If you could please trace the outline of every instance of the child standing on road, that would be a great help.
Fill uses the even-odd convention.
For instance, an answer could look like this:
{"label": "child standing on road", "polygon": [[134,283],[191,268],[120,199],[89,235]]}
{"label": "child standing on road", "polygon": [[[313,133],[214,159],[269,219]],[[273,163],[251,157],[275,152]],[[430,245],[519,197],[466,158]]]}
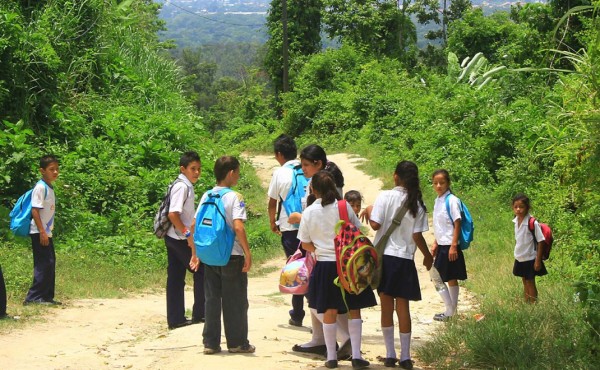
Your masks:
{"label": "child standing on road", "polygon": [[[235,232],[235,238],[230,258],[226,266],[218,266],[206,265],[204,280],[206,307],[205,323],[203,333],[204,354],[210,355],[221,351],[221,312],[223,316],[223,322],[228,350],[231,353],[254,353],[255,347],[248,342],[248,309],[247,286],[248,280],[247,273],[250,269],[252,263],[250,250],[244,226],[247,217],[243,197],[238,192],[230,191],[223,195],[222,200],[224,206],[226,223]],[[214,170],[217,185],[211,190],[213,194],[236,185],[240,177],[240,163],[235,157],[223,156],[216,160]],[[203,195],[195,216],[197,216],[204,202],[208,196],[208,192]]]}
{"label": "child standing on road", "polygon": [[[335,226],[340,219],[337,201],[340,199],[333,176],[328,171],[320,171],[312,177],[311,182],[312,192],[317,200],[303,211],[298,236],[304,249],[311,252],[315,252],[317,261],[311,276],[308,295],[309,307],[316,309],[318,313],[324,313],[323,329],[327,351],[327,360],[325,364],[326,368],[337,368],[336,337],[337,326],[336,322],[338,314],[347,312],[339,287],[333,282],[337,275],[334,239],[336,235]],[[359,309],[377,305],[372,289],[367,289],[358,295],[347,295],[346,300],[351,318],[348,323],[352,350],[352,368],[357,369],[362,369],[369,366],[369,362],[363,359],[360,351],[362,331],[362,321]],[[361,226],[359,219],[351,210],[347,203],[349,220],[357,227]]]}
{"label": "child standing on road", "polygon": [[42,177],[42,181],[38,182],[33,190],[31,199],[32,219],[29,232],[32,242],[32,248],[34,261],[33,282],[23,303],[26,305],[31,303],[53,305],[60,305],[61,303],[54,300],[55,292],[55,275],[56,259],[52,232],[54,227],[55,209],[55,193],[52,185],[59,175],[59,161],[54,155],[45,155],[40,160],[40,170]]}
{"label": "child standing on road", "polygon": [[[534,303],[537,301],[538,293],[534,277],[546,275],[547,271],[542,259],[543,246],[544,236],[537,220],[534,223],[535,240],[529,228],[530,210],[530,199],[524,194],[517,194],[512,201],[512,207],[515,215],[514,221],[515,238],[516,242],[514,250],[514,254],[515,260],[513,270],[513,275],[521,277],[523,284],[525,301],[529,303]],[[536,239],[538,243],[537,247],[535,244]]]}
{"label": "child standing on road", "polygon": [[[204,266],[199,264],[196,254],[192,233],[195,205],[195,195],[193,186],[199,179],[201,172],[201,161],[197,152],[192,151],[182,154],[179,163],[180,174],[171,186],[169,193],[170,197],[170,204],[168,217],[172,224],[164,238],[168,257],[166,296],[167,304],[167,318],[168,328],[172,330],[192,324],[203,322],[205,314],[204,281]],[[184,293],[186,269],[193,273],[194,287],[194,302],[191,320],[186,319]]]}
{"label": "child standing on road", "polygon": [[413,162],[403,161],[398,163],[394,175],[394,182],[396,186],[391,190],[381,192],[376,199],[374,205],[367,207],[361,215],[368,221],[373,229],[377,231],[374,244],[378,242],[392,223],[396,211],[406,203],[408,209],[400,225],[394,230],[386,244],[383,255],[382,264],[382,275],[378,290],[381,302],[381,321],[382,331],[386,348],[386,356],[384,360],[385,367],[394,367],[397,360],[394,339],[394,326],[393,315],[395,310],[398,317],[400,333],[401,351],[399,364],[402,369],[413,369],[413,364],[410,353],[411,331],[411,320],[409,308],[409,300],[421,300],[420,287],[414,257],[417,247],[423,253],[424,257],[423,263],[427,270],[431,268],[433,259],[421,232],[428,231],[428,223],[425,206],[422,197],[417,166]]}
{"label": "child standing on road", "polygon": [[[431,252],[435,259],[434,266],[438,271],[444,283],[448,282],[448,288],[437,290],[445,304],[445,312],[434,315],[434,321],[446,321],[456,313],[459,294],[458,280],[466,280],[467,275],[464,255],[459,245],[459,240],[461,229],[461,223],[460,200],[450,191],[450,177],[447,170],[441,169],[434,172],[432,176],[433,188],[438,196],[435,201],[433,211],[433,222],[435,239]],[[449,205],[450,215],[445,204],[447,200]]]}
{"label": "child standing on road", "polygon": [[344,198],[351,206],[356,215],[359,216],[362,206],[362,202],[363,198],[359,191],[353,190],[349,190],[351,191],[346,192],[344,196]]}

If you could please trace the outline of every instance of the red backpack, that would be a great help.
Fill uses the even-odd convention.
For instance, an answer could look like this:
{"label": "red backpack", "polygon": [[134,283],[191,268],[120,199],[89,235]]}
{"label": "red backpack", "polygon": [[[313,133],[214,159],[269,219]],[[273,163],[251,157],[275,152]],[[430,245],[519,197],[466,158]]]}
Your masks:
{"label": "red backpack", "polygon": [[[537,221],[540,227],[543,235],[546,240],[542,241],[543,245],[542,259],[546,261],[549,257],[553,242],[553,234],[551,228],[547,224]],[[528,225],[529,229],[532,234],[534,240],[534,244],[537,249],[538,243],[535,234],[535,227],[534,227],[536,220],[532,215],[529,220]]]}
{"label": "red backpack", "polygon": [[334,240],[336,255],[336,261],[338,276],[335,283],[347,292],[351,294],[359,294],[369,286],[378,263],[377,253],[370,240],[353,224],[349,220],[347,208],[345,200],[339,200],[338,205],[340,220],[336,226],[336,236]]}

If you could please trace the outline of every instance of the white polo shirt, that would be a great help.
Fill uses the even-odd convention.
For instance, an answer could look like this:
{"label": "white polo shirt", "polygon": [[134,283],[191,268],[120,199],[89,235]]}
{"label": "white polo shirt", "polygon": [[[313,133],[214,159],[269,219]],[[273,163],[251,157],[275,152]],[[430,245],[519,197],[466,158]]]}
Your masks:
{"label": "white polo shirt", "polygon": [[[53,189],[50,185],[44,183],[38,182],[33,189],[31,203],[32,208],[37,208],[39,211],[40,219],[48,237],[52,237],[52,232],[54,227],[55,205],[55,193]],[[29,233],[32,234],[40,233],[40,232],[32,217]]]}
{"label": "white polo shirt", "polygon": [[433,219],[434,235],[438,245],[451,245],[454,231],[454,225],[452,221],[453,220],[461,219],[459,199],[455,196],[450,196],[449,199],[450,212],[452,216],[452,220],[449,216],[446,206],[446,197],[450,194],[449,190],[441,196],[438,196],[435,201],[433,211]]}
{"label": "white polo shirt", "polygon": [[[420,204],[418,210],[417,217],[413,217],[410,211],[407,211],[399,226],[394,231],[391,235],[384,250],[384,255],[393,256],[412,260],[416,251],[416,244],[413,239],[413,234],[426,231],[428,230],[428,222],[426,212]],[[375,236],[374,245],[379,241],[391,224],[396,211],[406,200],[408,195],[405,188],[398,186],[390,190],[384,191],[379,194],[374,203],[371,215],[371,219],[381,225]]]}
{"label": "white polo shirt", "polygon": [[[529,228],[529,224],[530,214],[527,214],[524,218],[520,226],[518,224],[518,219],[516,216],[513,220],[514,224],[516,245],[515,244],[514,256],[517,261],[522,262],[533,260],[536,258],[537,254],[535,249],[533,236]],[[537,221],[537,219],[534,224],[534,230],[538,243],[545,240],[545,238]]]}
{"label": "white polo shirt", "polygon": [[[169,212],[175,212],[180,214],[180,218],[184,225],[190,229],[195,215],[195,203],[194,205],[195,195],[193,185],[184,174],[179,174],[178,181],[172,187],[170,193],[170,203]],[[172,224],[167,233],[169,237],[179,240],[183,240],[186,239]]]}
{"label": "white polo shirt", "polygon": [[[225,210],[226,221],[229,227],[233,230],[233,220],[239,219],[245,222],[247,219],[245,204],[242,195],[234,191],[231,191],[223,196],[222,199]],[[243,250],[236,236],[234,240],[232,255],[244,255]],[[199,211],[201,205],[207,197],[205,192],[196,211],[196,216]],[[212,192],[219,192],[226,187],[216,186],[212,190]]]}
{"label": "white polo shirt", "polygon": [[[337,199],[333,204],[322,206],[322,199],[320,198],[304,210],[299,228],[298,239],[302,242],[309,243],[313,243],[316,249],[315,254],[318,261],[336,261],[334,239],[336,235],[335,230],[335,226],[340,219]],[[361,223],[353,211],[349,203],[346,203],[349,219],[355,226],[360,227]]]}
{"label": "white polo shirt", "polygon": [[[279,202],[286,199],[287,196],[291,187],[294,175],[293,167],[300,164],[300,160],[291,160],[286,162],[283,166],[276,169],[275,170],[272,176],[268,191],[268,195],[271,199],[275,199]],[[287,222],[288,216],[283,206],[277,206],[280,211],[278,222],[278,224],[280,231],[289,231],[296,230],[298,228]]]}

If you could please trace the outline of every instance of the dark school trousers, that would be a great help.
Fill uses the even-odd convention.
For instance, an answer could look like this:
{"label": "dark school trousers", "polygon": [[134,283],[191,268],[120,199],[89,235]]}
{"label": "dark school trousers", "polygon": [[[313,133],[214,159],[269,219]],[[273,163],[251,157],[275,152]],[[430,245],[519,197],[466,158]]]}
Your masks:
{"label": "dark school trousers", "polygon": [[186,320],[185,313],[185,299],[184,294],[186,271],[193,273],[193,282],[194,302],[192,312],[192,320],[199,320],[205,317],[204,271],[204,265],[201,264],[198,271],[194,272],[189,268],[189,264],[192,254],[186,240],[180,240],[165,236],[165,241],[167,252],[168,261],[167,274],[166,299],[167,305],[167,321],[169,326],[180,324]]}
{"label": "dark school trousers", "polygon": [[26,302],[32,302],[41,301],[50,302],[54,300],[55,292],[55,272],[56,262],[55,251],[53,243],[53,238],[49,238],[49,243],[47,247],[40,244],[40,233],[30,234],[32,242],[32,247],[34,263],[33,278],[33,282],[29,290],[25,299]]}
{"label": "dark school trousers", "polygon": [[[300,242],[297,237],[298,230],[293,230],[291,231],[283,231],[281,234],[281,241],[286,257],[288,258],[295,253],[299,246]],[[292,310],[289,312],[290,316],[293,320],[302,322],[305,315],[305,312],[303,308],[304,304],[304,295],[292,295]],[[305,254],[304,250],[302,254]]]}
{"label": "dark school trousers", "polygon": [[248,310],[247,285],[248,281],[247,273],[243,272],[244,256],[232,255],[226,266],[206,266],[205,269],[206,319],[203,330],[203,343],[205,347],[213,349],[220,349],[221,333],[221,312],[222,312],[225,335],[228,349],[249,344],[248,338]]}
{"label": "dark school trousers", "polygon": [[0,265],[0,317],[5,316],[7,312],[7,296],[5,282],[2,270],[2,268]]}

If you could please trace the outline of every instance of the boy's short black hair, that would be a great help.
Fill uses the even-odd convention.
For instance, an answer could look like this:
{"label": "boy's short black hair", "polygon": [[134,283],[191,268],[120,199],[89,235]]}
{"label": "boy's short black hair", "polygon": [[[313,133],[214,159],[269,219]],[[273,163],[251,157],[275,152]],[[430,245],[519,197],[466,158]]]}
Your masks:
{"label": "boy's short black hair", "polygon": [[230,171],[238,169],[240,166],[240,164],[236,157],[230,156],[222,156],[216,160],[214,168],[214,173],[217,183],[218,183],[224,180]]}
{"label": "boy's short black hair", "polygon": [[277,153],[277,152],[282,153],[286,160],[294,160],[297,156],[297,147],[295,142],[293,138],[285,134],[282,134],[276,138],[274,142],[274,152]]}
{"label": "boy's short black hair", "polygon": [[51,164],[54,163],[59,163],[58,159],[53,155],[45,155],[41,157],[40,162],[40,168],[45,169]]}
{"label": "boy's short black hair", "polygon": [[346,192],[343,199],[350,203],[357,202],[362,202],[363,197],[362,196],[359,191],[353,190],[349,190],[351,191]]}
{"label": "boy's short black hair", "polygon": [[197,152],[193,151],[188,151],[184,153],[183,153],[179,161],[179,165],[184,167],[187,168],[190,163],[196,161],[201,163],[200,157],[199,156]]}

